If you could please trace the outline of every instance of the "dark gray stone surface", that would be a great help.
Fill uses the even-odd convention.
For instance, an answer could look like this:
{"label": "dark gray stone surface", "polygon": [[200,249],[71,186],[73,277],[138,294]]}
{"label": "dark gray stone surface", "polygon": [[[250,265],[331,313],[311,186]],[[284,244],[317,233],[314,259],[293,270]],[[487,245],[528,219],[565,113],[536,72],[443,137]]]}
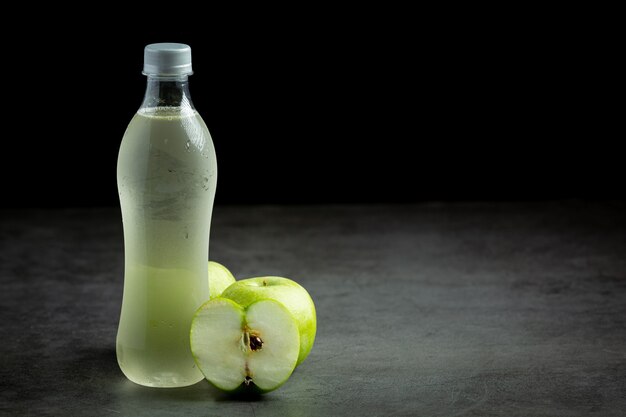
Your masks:
{"label": "dark gray stone surface", "polygon": [[623,416],[626,412],[626,204],[569,202],[543,204],[480,204],[344,207],[217,207],[215,214],[210,257],[227,265],[239,278],[268,274],[291,277],[307,287],[317,305],[319,327],[316,343],[309,358],[281,389],[257,399],[229,398],[204,382],[184,389],[149,389],[128,382],[117,367],[114,348],[122,291],[123,246],[118,210],[0,211],[0,317],[0,415],[169,416],[478,416]]}

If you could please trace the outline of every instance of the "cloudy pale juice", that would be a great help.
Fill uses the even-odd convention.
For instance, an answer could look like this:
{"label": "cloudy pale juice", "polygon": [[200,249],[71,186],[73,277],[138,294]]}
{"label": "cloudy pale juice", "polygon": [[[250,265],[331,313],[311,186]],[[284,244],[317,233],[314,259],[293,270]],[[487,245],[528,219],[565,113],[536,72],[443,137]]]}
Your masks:
{"label": "cloudy pale juice", "polygon": [[202,379],[201,373],[196,369],[189,347],[189,328],[193,313],[208,297],[207,267],[208,237],[212,202],[216,184],[216,164],[213,146],[208,130],[196,111],[177,108],[141,109],[132,120],[123,138],[118,161],[118,182],[125,234],[125,279],[123,303],[117,341],[117,353],[120,366],[128,378],[143,385],[189,385]]}
{"label": "cloudy pale juice", "polygon": [[207,269],[208,235],[211,211],[207,209],[212,203],[216,179],[214,150],[208,131],[197,113],[162,109],[156,111],[140,111],[131,122],[123,140],[118,163],[118,182],[125,234],[125,279],[123,303],[117,341],[117,353],[120,366],[128,378],[143,385],[188,385],[203,379],[191,357],[188,337],[191,318],[194,312],[208,297]]}

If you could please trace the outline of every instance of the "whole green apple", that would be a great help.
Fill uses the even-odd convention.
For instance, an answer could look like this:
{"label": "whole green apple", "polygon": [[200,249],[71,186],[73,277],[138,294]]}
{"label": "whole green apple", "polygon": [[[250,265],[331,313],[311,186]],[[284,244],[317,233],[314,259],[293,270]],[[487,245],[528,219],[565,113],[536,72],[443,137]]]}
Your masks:
{"label": "whole green apple", "polygon": [[213,261],[208,261],[208,271],[209,289],[210,299],[220,296],[223,291],[229,286],[236,281],[232,273],[224,266],[218,263]]}
{"label": "whole green apple", "polygon": [[297,283],[288,278],[270,276],[266,277],[249,278],[232,283],[220,296],[234,301],[245,308],[256,302],[263,300],[274,300],[283,304],[294,317],[297,323],[300,336],[300,350],[296,366],[304,361],[310,352],[313,345],[316,333],[316,312],[314,304],[308,292]]}

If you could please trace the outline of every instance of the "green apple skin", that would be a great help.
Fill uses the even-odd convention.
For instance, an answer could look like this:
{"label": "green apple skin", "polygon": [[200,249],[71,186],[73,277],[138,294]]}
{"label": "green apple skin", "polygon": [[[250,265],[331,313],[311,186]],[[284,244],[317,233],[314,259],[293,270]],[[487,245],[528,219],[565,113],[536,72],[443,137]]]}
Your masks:
{"label": "green apple skin", "polygon": [[223,265],[213,261],[208,261],[208,275],[209,285],[210,299],[213,299],[221,295],[224,290],[229,286],[236,281],[232,273]]}
{"label": "green apple skin", "polygon": [[266,277],[259,277],[240,280],[230,285],[220,296],[236,302],[245,308],[255,302],[266,299],[274,300],[283,304],[291,313],[297,322],[300,335],[300,352],[296,366],[302,363],[310,353],[315,339],[316,331],[316,312],[314,303],[308,292],[302,286],[290,279],[281,277],[270,276]]}

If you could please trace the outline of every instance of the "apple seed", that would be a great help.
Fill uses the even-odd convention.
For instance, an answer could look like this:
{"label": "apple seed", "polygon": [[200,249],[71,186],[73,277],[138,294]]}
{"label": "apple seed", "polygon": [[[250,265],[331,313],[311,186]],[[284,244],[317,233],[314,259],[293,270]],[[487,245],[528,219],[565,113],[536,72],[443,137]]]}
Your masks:
{"label": "apple seed", "polygon": [[250,349],[253,351],[261,350],[263,343],[262,339],[259,336],[255,335],[251,335],[249,339],[250,341]]}

